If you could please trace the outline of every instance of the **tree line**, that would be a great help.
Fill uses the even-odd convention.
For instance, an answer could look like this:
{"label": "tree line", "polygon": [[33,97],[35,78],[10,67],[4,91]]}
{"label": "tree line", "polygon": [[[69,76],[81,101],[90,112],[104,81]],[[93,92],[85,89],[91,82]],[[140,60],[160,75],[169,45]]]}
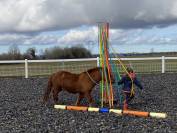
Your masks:
{"label": "tree line", "polygon": [[16,60],[31,59],[35,60],[36,59],[64,59],[81,58],[89,58],[93,57],[93,56],[89,50],[85,48],[81,47],[77,47],[65,48],[55,47],[46,49],[39,55],[36,54],[36,49],[34,48],[28,48],[25,53],[21,53],[18,47],[17,46],[14,46],[10,47],[7,53],[0,54],[0,60]]}

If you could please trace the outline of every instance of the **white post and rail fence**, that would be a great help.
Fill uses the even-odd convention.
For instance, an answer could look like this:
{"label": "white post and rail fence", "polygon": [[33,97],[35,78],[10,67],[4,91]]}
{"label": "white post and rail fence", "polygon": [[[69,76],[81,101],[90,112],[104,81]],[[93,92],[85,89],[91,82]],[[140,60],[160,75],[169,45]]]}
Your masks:
{"label": "white post and rail fence", "polygon": [[[0,77],[17,77],[19,76],[27,78],[37,76],[46,76],[50,75],[50,74],[60,70],[64,70],[72,72],[79,73],[93,67],[99,66],[99,57],[95,58],[91,58],[75,59],[63,59],[43,60],[26,60],[28,59],[22,60],[10,60],[0,61]],[[161,73],[177,73],[177,57],[167,57],[163,56],[161,57],[154,57],[134,58],[121,58],[121,60],[127,67],[127,65],[133,67],[134,70],[138,73],[142,74]],[[112,58],[111,61],[119,67],[120,72],[124,72],[121,66],[118,62],[116,58]]]}

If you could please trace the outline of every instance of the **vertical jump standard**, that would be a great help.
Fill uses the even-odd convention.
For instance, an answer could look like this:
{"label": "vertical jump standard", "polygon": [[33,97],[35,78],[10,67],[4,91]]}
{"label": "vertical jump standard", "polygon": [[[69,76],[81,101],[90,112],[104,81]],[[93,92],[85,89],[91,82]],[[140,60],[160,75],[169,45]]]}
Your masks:
{"label": "vertical jump standard", "polygon": [[[124,107],[123,106],[122,94],[120,88],[120,84],[118,87],[118,82],[121,78],[119,68],[119,66],[122,67],[123,71],[128,75],[129,75],[127,71],[126,67],[116,53],[109,42],[109,23],[99,23],[98,26],[98,37],[99,53],[100,57],[99,58],[99,63],[102,68],[102,77],[103,77],[101,82],[100,85],[100,91],[101,103],[101,107],[104,107],[104,103],[105,103],[109,102],[109,106],[110,108],[114,106],[113,104],[115,100],[117,104],[116,106],[120,108]],[[131,96],[134,92],[134,87],[132,78],[130,77],[132,83],[131,94]],[[112,74],[114,78],[114,83],[112,83],[110,78],[111,76]],[[116,93],[118,97],[116,98],[118,99],[114,100],[115,95],[113,94]],[[111,59],[113,58],[117,60],[115,60]],[[109,70],[108,71],[108,72],[105,71]],[[106,80],[102,80],[104,79],[106,79]]]}
{"label": "vertical jump standard", "polygon": [[[109,106],[112,107],[113,107],[114,96],[113,95],[113,88],[111,80],[111,76],[112,70],[109,60],[109,28],[109,24],[107,23],[99,23],[98,28],[98,36],[99,52],[100,58],[99,63],[102,68],[102,79],[100,85],[100,91],[101,103],[101,107],[103,107],[104,102],[109,102]],[[104,80],[105,78],[105,82]]]}

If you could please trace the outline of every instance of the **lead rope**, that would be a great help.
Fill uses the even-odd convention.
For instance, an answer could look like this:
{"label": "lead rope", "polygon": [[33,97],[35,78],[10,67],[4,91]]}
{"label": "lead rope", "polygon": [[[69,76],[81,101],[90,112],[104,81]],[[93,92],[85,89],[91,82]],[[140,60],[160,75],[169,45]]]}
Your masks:
{"label": "lead rope", "polygon": [[99,85],[90,75],[86,70],[86,72],[91,81],[97,85]]}

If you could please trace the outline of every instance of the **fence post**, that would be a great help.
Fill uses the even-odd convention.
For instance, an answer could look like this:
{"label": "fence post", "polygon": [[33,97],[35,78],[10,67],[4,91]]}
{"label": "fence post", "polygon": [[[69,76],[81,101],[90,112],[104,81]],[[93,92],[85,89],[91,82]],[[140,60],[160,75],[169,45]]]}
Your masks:
{"label": "fence post", "polygon": [[162,56],[162,73],[165,73],[165,56]]}
{"label": "fence post", "polygon": [[97,57],[97,67],[101,66],[100,65],[99,61],[99,57]]}
{"label": "fence post", "polygon": [[25,78],[28,78],[28,61],[29,60],[25,59]]}
{"label": "fence post", "polygon": [[64,70],[65,66],[64,60],[62,60],[62,70]]}

